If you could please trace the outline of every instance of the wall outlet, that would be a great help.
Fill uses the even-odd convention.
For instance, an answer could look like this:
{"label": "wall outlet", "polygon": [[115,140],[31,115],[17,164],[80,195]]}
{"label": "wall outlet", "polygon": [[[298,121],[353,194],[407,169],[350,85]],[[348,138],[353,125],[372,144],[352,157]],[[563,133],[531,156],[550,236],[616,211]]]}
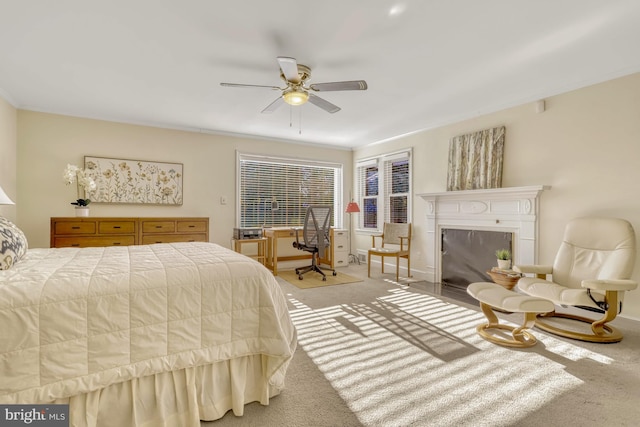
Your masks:
{"label": "wall outlet", "polygon": [[222,205],[226,205],[227,203],[227,197],[225,196],[221,196],[220,199],[220,204]]}

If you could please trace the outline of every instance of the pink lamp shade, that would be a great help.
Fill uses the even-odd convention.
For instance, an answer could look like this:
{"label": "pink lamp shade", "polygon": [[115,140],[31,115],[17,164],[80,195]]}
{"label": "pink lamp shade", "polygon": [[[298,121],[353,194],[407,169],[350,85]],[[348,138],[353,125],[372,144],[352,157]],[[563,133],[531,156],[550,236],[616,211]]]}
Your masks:
{"label": "pink lamp shade", "polygon": [[360,209],[357,203],[355,202],[349,202],[346,208],[346,213],[355,213],[360,212]]}

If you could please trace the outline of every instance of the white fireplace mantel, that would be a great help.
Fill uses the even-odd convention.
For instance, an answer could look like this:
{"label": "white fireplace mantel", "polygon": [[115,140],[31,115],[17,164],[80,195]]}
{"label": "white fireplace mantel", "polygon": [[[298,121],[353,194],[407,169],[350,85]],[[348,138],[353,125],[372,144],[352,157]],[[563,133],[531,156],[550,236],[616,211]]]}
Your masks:
{"label": "white fireplace mantel", "polygon": [[441,282],[441,234],[443,229],[465,229],[513,232],[513,262],[517,264],[535,264],[537,260],[538,243],[539,198],[543,190],[549,190],[550,186],[538,185],[540,186],[514,187],[416,194],[427,202],[426,244],[427,270],[428,280],[437,283]]}

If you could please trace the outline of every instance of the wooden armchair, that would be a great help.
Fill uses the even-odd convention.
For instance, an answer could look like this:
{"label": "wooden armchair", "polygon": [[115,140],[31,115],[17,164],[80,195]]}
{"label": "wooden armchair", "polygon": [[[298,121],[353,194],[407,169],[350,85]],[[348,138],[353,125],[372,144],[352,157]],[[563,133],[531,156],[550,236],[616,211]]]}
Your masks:
{"label": "wooden armchair", "polygon": [[[372,235],[372,248],[368,250],[368,278],[370,275],[371,259],[372,255],[381,257],[382,273],[384,273],[384,257],[392,257],[396,258],[396,281],[399,281],[399,259],[404,257],[407,261],[407,277],[412,277],[410,273],[410,259],[411,237],[411,224],[384,223],[383,231],[383,235]],[[381,246],[376,248],[376,238],[381,238]],[[386,246],[391,244],[392,247]]]}

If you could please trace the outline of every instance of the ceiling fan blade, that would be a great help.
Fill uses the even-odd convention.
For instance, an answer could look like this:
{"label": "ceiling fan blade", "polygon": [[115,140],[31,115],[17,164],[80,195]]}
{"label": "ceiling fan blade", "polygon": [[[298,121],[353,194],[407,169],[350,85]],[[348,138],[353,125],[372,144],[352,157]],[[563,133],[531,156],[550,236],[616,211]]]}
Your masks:
{"label": "ceiling fan blade", "polygon": [[265,114],[269,114],[272,113],[280,107],[284,102],[283,97],[281,96],[274,101],[265,108],[261,113]]}
{"label": "ceiling fan blade", "polygon": [[221,86],[227,87],[248,88],[268,88],[274,90],[281,90],[283,89],[276,86],[257,85],[245,84],[225,83],[220,83]]}
{"label": "ceiling fan blade", "polygon": [[298,71],[298,67],[296,59],[288,57],[277,57],[278,62],[282,72],[288,82],[296,83],[300,83],[300,77]]}
{"label": "ceiling fan blade", "polygon": [[328,112],[333,114],[341,110],[340,108],[333,104],[311,93],[309,95],[309,102]]}
{"label": "ceiling fan blade", "polygon": [[358,90],[366,90],[368,87],[366,81],[362,80],[358,80],[356,81],[349,81],[333,82],[312,84],[308,87],[313,90],[318,91],[335,91]]}

